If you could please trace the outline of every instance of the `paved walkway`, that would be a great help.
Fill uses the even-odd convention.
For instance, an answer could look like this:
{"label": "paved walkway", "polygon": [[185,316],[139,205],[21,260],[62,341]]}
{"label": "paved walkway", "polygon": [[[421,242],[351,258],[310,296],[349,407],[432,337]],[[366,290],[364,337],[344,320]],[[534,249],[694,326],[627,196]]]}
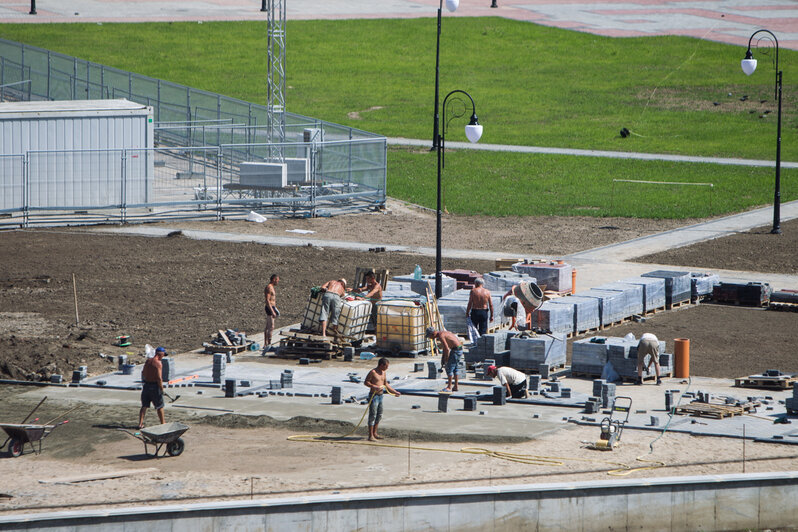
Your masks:
{"label": "paved walkway", "polygon": [[[445,147],[455,149],[467,149],[481,151],[490,151],[523,153],[568,155],[625,159],[648,160],[700,163],[758,167],[775,167],[775,159],[763,160],[675,155],[650,153],[576,149],[566,148],[527,146],[461,142],[447,142]],[[389,138],[387,142],[391,145],[431,147],[431,140],[399,138]],[[798,168],[798,162],[791,162],[781,161],[782,168]]]}
{"label": "paved walkway", "polygon": [[[637,257],[729,235],[734,233],[772,224],[772,206],[751,211],[598,248],[568,255],[561,257],[578,268],[579,290],[647,272],[664,265],[655,265],[630,262]],[[371,248],[382,246],[388,251],[415,253],[430,256],[435,256],[435,247],[423,247],[392,245],[377,242],[367,243],[333,240],[310,239],[299,237],[242,234],[211,231],[183,230],[184,236],[195,239],[243,243],[247,242],[280,246],[314,246],[367,252]],[[751,281],[768,282],[776,288],[798,288],[798,275],[732,271],[701,268],[701,271],[718,273],[722,279],[729,281]],[[180,226],[178,222],[167,228],[144,225],[120,227],[91,227],[90,231],[153,237],[164,237]],[[448,258],[492,260],[508,256],[507,251],[467,250],[444,248],[443,255]],[[798,218],[798,200],[782,204],[781,213],[782,221]],[[679,266],[670,266],[670,269],[686,269]],[[527,258],[553,258],[539,256]]]}
{"label": "paved walkway", "polygon": [[[780,38],[780,47],[798,50],[798,3],[794,0],[718,0],[696,1],[666,0],[629,0],[622,2],[589,0],[559,1],[533,0],[497,0],[498,9],[490,9],[491,0],[461,0],[458,10],[444,16],[496,16],[611,37],[680,35],[745,46],[750,35],[757,29],[768,28]],[[267,13],[261,11],[262,0],[36,0],[37,15],[29,15],[31,0],[0,0],[0,23],[129,22],[237,20],[267,20]],[[435,17],[440,0],[285,0],[288,19],[416,18]]]}

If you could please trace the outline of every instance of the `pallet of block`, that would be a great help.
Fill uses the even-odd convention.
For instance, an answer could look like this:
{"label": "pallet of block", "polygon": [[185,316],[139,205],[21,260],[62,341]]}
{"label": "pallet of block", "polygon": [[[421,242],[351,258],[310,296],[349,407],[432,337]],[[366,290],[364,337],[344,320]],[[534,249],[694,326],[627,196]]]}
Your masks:
{"label": "pallet of block", "polygon": [[798,378],[793,375],[766,375],[752,375],[747,377],[735,378],[735,387],[756,388],[766,389],[785,390],[791,388],[795,382],[798,382]]}
{"label": "pallet of block", "polygon": [[676,407],[675,412],[677,414],[689,415],[699,417],[706,417],[716,419],[722,419],[744,414],[754,409],[758,405],[755,403],[746,403],[741,406],[698,402],[694,402],[689,404]]}
{"label": "pallet of block", "polygon": [[340,356],[343,351],[343,347],[333,341],[329,338],[325,338],[319,335],[307,333],[293,333],[293,335],[281,339],[275,354],[277,358],[297,359],[302,358],[313,358],[329,360]]}
{"label": "pallet of block", "polygon": [[233,354],[237,354],[250,349],[253,343],[254,342],[249,341],[244,345],[224,345],[212,344],[205,342],[203,346],[205,350],[205,353],[225,353],[229,352]]}

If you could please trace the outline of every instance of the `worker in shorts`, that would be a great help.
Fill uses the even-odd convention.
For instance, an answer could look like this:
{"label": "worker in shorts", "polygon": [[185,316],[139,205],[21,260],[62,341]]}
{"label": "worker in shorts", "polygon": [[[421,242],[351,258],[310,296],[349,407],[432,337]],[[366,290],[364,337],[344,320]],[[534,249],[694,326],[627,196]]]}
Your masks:
{"label": "worker in shorts", "polygon": [[497,367],[491,364],[487,369],[488,375],[493,378],[497,378],[502,386],[506,388],[507,392],[507,397],[518,398],[528,398],[527,376],[522,372],[507,366]]}
{"label": "worker in shorts", "polygon": [[337,329],[338,320],[343,304],[343,298],[346,293],[346,279],[342,278],[337,280],[331,280],[325,283],[321,287],[322,296],[321,309],[319,320],[323,339],[327,337],[327,327],[329,323],[334,333]]}
{"label": "worker in shorts", "polygon": [[[442,357],[442,364],[445,369],[447,376],[447,386],[443,392],[458,391],[459,378],[457,374],[457,370],[459,363],[463,358],[463,343],[458,336],[451,332],[444,329],[437,331],[432,327],[426,328],[426,337],[438,341],[440,344],[443,352]],[[451,385],[454,380],[454,386]]]}
{"label": "worker in shorts", "polygon": [[637,348],[637,377],[636,384],[641,386],[642,382],[643,367],[646,355],[650,355],[650,359],[646,369],[647,371],[653,361],[657,378],[655,384],[661,385],[659,357],[659,340],[653,333],[644,333],[640,339]]}
{"label": "worker in shorts", "polygon": [[272,338],[276,317],[279,316],[279,311],[276,306],[276,288],[280,279],[277,274],[272,274],[270,280],[264,290],[265,315],[266,315],[264,334],[264,342],[262,354],[265,355],[271,350]]}
{"label": "worker in shorts", "polygon": [[162,359],[166,352],[164,347],[157,347],[154,357],[146,359],[142,372],[142,377],[143,385],[141,395],[141,405],[139,420],[139,429],[144,428],[144,420],[147,409],[151,404],[156,410],[161,425],[165,423],[163,393],[162,370]]}

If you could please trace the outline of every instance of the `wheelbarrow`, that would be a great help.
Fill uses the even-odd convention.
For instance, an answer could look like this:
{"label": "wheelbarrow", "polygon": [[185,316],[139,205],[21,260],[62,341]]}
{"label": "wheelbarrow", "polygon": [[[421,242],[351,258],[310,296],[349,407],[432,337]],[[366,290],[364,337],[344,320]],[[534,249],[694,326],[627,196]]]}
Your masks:
{"label": "wheelbarrow", "polygon": [[178,422],[172,422],[143,428],[134,433],[126,429],[118,429],[144,442],[145,450],[145,454],[149,455],[149,446],[151,445],[155,448],[154,456],[158,458],[161,449],[165,447],[165,452],[162,456],[166,456],[167,452],[170,456],[178,456],[184,451],[185,443],[181,436],[190,428],[186,425]]}
{"label": "wheelbarrow", "polygon": [[77,406],[43,424],[31,424],[25,423],[47,398],[46,396],[20,424],[0,424],[0,428],[4,430],[8,436],[8,448],[9,454],[13,457],[17,457],[24,453],[25,444],[29,444],[35,454],[41,454],[42,444],[42,440],[48,436],[58,426],[68,423],[68,419],[55,424],[53,422],[58,419],[64,417],[81,406]]}
{"label": "wheelbarrow", "polygon": [[[0,427],[6,432],[9,437],[8,452],[13,457],[18,457],[23,453],[25,444],[30,444],[32,450],[37,455],[41,453],[42,445],[42,440],[46,437],[57,427],[68,422],[68,419],[57,424],[47,424],[43,425],[33,424],[0,424]],[[38,446],[33,444],[38,443]]]}

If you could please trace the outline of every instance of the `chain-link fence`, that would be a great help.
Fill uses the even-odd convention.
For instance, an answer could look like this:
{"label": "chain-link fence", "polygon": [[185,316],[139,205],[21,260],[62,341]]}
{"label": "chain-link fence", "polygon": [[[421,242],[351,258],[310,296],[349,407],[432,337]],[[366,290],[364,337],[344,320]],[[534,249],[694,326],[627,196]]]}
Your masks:
{"label": "chain-link fence", "polygon": [[[315,215],[379,207],[386,201],[387,152],[386,139],[372,133],[286,112],[284,143],[268,144],[267,108],[259,105],[128,72],[0,38],[0,101],[71,100],[122,98],[153,107],[155,125],[155,148],[150,150],[103,150],[33,151],[0,155],[1,225],[87,221],[129,221],[177,216],[197,218],[230,216],[251,211]],[[242,164],[246,171],[249,163],[265,165],[284,165],[291,180],[273,182],[269,176],[241,181]]]}

